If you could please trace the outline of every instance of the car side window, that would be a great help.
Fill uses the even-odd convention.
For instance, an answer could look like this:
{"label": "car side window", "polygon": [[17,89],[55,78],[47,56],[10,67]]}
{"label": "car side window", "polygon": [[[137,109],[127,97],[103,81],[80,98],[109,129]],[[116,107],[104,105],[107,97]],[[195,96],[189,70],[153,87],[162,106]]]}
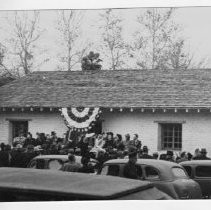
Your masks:
{"label": "car side window", "polygon": [[187,172],[188,176],[191,177],[191,174],[192,170],[190,166],[182,166],[184,167],[186,172]]}
{"label": "car side window", "polygon": [[108,171],[107,175],[114,176],[119,176],[119,172],[120,168],[119,165],[109,165],[108,170]]}
{"label": "car side window", "polygon": [[146,179],[159,179],[159,172],[157,171],[158,170],[150,166],[146,166],[145,169]]}
{"label": "car side window", "polygon": [[197,166],[196,169],[196,176],[199,177],[211,177],[211,166]]}
{"label": "car side window", "polygon": [[101,172],[101,175],[106,175],[115,176],[119,176],[120,166],[118,165],[107,165],[105,166],[104,166]]}
{"label": "car side window", "polygon": [[36,168],[39,169],[45,169],[45,160],[41,159],[37,159],[36,164]]}

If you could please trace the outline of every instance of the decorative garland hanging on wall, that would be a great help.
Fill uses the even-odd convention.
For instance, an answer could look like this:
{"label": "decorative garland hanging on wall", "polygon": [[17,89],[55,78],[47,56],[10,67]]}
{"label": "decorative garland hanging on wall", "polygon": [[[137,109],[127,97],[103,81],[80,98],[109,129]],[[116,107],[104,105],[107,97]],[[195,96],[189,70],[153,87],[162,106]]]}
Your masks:
{"label": "decorative garland hanging on wall", "polygon": [[61,110],[61,114],[64,118],[64,120],[66,124],[69,128],[73,128],[73,130],[82,130],[86,131],[91,128],[91,123],[94,121],[96,121],[96,118],[99,117],[99,113],[101,113],[100,109],[98,108],[62,108]]}

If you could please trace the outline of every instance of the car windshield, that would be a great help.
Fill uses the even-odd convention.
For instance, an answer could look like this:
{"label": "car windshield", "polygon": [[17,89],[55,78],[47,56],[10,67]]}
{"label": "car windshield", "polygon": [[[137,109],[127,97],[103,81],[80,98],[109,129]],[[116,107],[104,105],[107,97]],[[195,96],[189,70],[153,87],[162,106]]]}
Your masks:
{"label": "car windshield", "polygon": [[172,170],[173,175],[177,178],[188,178],[185,172],[182,168],[177,167],[173,167]]}

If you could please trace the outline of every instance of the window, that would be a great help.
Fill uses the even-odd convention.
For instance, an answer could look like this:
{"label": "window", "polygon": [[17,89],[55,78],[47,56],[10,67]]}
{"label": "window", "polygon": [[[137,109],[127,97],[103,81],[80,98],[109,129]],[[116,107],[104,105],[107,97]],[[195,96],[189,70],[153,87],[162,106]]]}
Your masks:
{"label": "window", "polygon": [[149,179],[159,179],[159,173],[155,168],[147,166],[148,167],[145,167],[146,178]]}
{"label": "window", "polygon": [[192,170],[190,166],[183,166],[185,169],[189,177],[191,177],[191,174]]}
{"label": "window", "polygon": [[10,121],[12,124],[12,138],[17,137],[22,133],[25,137],[28,131],[28,121]]}
{"label": "window", "polygon": [[114,176],[119,176],[119,166],[117,165],[110,165],[108,169],[108,171],[107,175]]}
{"label": "window", "polygon": [[196,176],[201,177],[211,177],[211,166],[200,166],[196,167]]}
{"label": "window", "polygon": [[172,172],[175,177],[180,178],[187,178],[187,176],[185,172],[182,168],[177,167],[173,167],[175,168],[172,168]]}
{"label": "window", "polygon": [[120,168],[119,165],[108,165],[104,166],[101,172],[101,175],[106,175],[115,176],[119,176],[119,172]]}
{"label": "window", "polygon": [[177,124],[172,123],[168,123],[166,124],[160,124],[161,126],[161,149],[166,150],[181,150],[182,146],[182,124],[176,123]]}

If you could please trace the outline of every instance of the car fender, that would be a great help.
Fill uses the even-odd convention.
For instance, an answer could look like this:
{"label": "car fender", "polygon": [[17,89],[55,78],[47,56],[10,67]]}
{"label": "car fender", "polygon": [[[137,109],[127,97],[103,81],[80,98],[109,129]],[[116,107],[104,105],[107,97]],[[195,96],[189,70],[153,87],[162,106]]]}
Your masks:
{"label": "car fender", "polygon": [[160,181],[158,182],[152,182],[156,188],[162,191],[170,196],[174,199],[179,199],[179,197],[176,191],[175,192],[175,188],[174,185],[172,181]]}

